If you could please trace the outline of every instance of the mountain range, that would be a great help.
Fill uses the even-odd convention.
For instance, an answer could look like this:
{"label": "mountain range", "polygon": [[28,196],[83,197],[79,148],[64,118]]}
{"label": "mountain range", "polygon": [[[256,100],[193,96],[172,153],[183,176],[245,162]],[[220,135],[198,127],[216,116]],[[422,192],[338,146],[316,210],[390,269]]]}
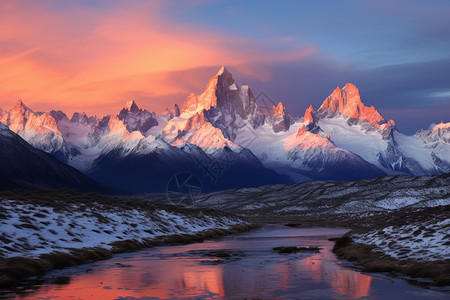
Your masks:
{"label": "mountain range", "polygon": [[[176,104],[159,114],[139,107],[134,100],[128,101],[118,114],[98,117],[75,112],[70,119],[63,111],[35,112],[20,100],[10,111],[0,110],[0,122],[32,146],[46,152],[101,183],[132,192],[159,192],[180,189],[187,184],[190,191],[204,191],[282,183],[286,184],[315,179],[349,180],[399,174],[422,175],[444,174],[450,172],[450,123],[441,123],[428,130],[421,130],[412,136],[404,135],[397,129],[394,121],[385,119],[375,108],[364,105],[357,87],[349,83],[342,88],[337,87],[316,111],[310,106],[302,117],[293,117],[286,109],[282,102],[269,106],[258,98],[246,84],[238,85],[224,66],[210,80],[201,95],[190,94],[180,109]],[[180,178],[195,178],[196,184],[180,182]]]}

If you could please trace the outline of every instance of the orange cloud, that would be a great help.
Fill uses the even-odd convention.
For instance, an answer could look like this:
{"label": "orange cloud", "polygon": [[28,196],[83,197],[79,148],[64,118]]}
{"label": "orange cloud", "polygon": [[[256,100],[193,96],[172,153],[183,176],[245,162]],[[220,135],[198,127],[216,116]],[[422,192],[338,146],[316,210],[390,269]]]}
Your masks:
{"label": "orange cloud", "polygon": [[[94,114],[117,113],[120,103],[133,98],[152,110],[159,111],[175,102],[180,102],[182,95],[201,91],[208,79],[220,65],[232,66],[244,74],[265,81],[270,80],[270,72],[262,66],[256,67],[259,62],[268,63],[304,59],[316,53],[312,45],[299,45],[283,50],[281,41],[249,40],[241,37],[164,19],[161,12],[165,2],[112,2],[106,7],[89,7],[77,2],[64,5],[57,1],[5,1],[0,3],[0,88],[0,108],[10,108],[19,98],[36,110],[61,109],[71,113],[79,110]],[[270,43],[281,43],[276,51],[265,49]]]}

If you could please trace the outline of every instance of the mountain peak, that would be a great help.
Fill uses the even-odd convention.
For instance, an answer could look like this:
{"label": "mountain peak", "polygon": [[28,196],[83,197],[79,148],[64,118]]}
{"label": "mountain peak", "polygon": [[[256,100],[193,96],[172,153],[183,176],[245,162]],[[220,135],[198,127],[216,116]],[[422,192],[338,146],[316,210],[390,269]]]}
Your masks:
{"label": "mountain peak", "polygon": [[21,99],[19,99],[16,104],[13,108],[12,110],[17,111],[27,110],[33,112],[27,105],[25,105]]}
{"label": "mountain peak", "polygon": [[351,91],[355,91],[359,93],[359,89],[353,84],[352,83],[348,83],[341,89],[344,90]]}
{"label": "mountain peak", "polygon": [[134,100],[129,100],[131,101],[127,101],[125,107],[124,105],[124,109],[130,111],[130,112],[134,112],[139,111],[139,108]]}
{"label": "mountain peak", "polygon": [[185,113],[192,114],[201,112],[203,110],[207,110],[218,105],[218,99],[218,95],[222,95],[219,97],[223,100],[230,98],[228,94],[237,93],[239,89],[234,80],[230,72],[223,66],[222,66],[218,73],[210,79],[206,87],[204,92],[198,96],[193,93],[190,94],[187,99],[184,103],[182,107],[181,114]]}
{"label": "mountain peak", "polygon": [[442,120],[440,124],[434,126],[432,130],[435,131],[437,131],[445,129],[450,128],[450,122],[446,123],[445,124]]}
{"label": "mountain peak", "polygon": [[[232,90],[238,90],[238,88],[235,82],[231,73],[225,66],[222,66],[218,73],[209,82],[213,81],[214,82],[213,86],[216,88],[222,88]],[[217,78],[217,81],[213,80],[213,79]]]}
{"label": "mountain peak", "polygon": [[269,117],[272,123],[272,127],[275,133],[282,131],[287,131],[294,122],[293,118],[292,118],[286,110],[285,107],[281,101],[280,101],[277,106],[273,105],[272,110],[272,115],[273,116]]}
{"label": "mountain peak", "polygon": [[386,121],[373,106],[368,107],[363,104],[358,88],[354,85],[348,82],[341,90],[338,86],[325,100],[318,111],[319,116],[324,117],[333,117],[339,114],[351,119],[366,121],[370,122],[373,125],[378,128],[381,124],[386,123]]}
{"label": "mountain peak", "polygon": [[179,117],[180,115],[180,110],[177,104],[175,104],[170,108],[167,107],[163,112],[164,115],[170,119],[174,118],[175,117]]}
{"label": "mountain peak", "polygon": [[281,117],[285,115],[285,108],[282,102],[280,101],[277,106],[273,105],[272,109],[274,114],[274,116],[281,116]]}
{"label": "mountain peak", "polygon": [[311,104],[306,110],[303,118],[305,123],[311,124],[309,123],[314,123],[314,118],[313,113],[314,115],[314,110]]}
{"label": "mountain peak", "polygon": [[221,66],[221,67],[217,73],[216,75],[219,76],[223,74],[228,74],[226,73],[230,74],[229,73],[228,69],[224,66]]}

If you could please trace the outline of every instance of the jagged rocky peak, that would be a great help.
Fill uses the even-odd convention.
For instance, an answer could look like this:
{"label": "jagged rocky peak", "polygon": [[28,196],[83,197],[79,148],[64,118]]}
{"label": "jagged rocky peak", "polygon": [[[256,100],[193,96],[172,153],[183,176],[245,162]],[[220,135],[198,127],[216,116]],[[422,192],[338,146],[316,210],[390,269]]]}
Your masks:
{"label": "jagged rocky peak", "polygon": [[435,148],[441,145],[446,144],[450,144],[450,122],[446,123],[441,121],[441,123],[433,126],[430,130],[420,130],[414,134],[422,138],[425,145],[429,148]]}
{"label": "jagged rocky peak", "polygon": [[96,117],[92,116],[88,116],[85,112],[79,113],[80,112],[75,112],[72,116],[71,120],[69,121],[72,123],[84,125],[90,125],[91,127],[95,126],[98,121],[98,120]]}
{"label": "jagged rocky peak", "polygon": [[61,147],[63,140],[55,119],[51,114],[44,112],[35,112],[24,104],[22,100],[19,100],[13,108],[6,114],[2,117],[2,121],[12,132],[16,133],[32,145],[47,152],[55,152]]}
{"label": "jagged rocky peak", "polygon": [[218,77],[218,81],[217,84],[219,85],[223,85],[223,86],[228,88],[231,90],[236,90],[238,89],[232,75],[229,71],[225,66],[222,66],[216,75]]}
{"label": "jagged rocky peak", "polygon": [[139,131],[144,137],[148,136],[147,132],[151,128],[158,125],[155,114],[145,109],[144,110],[139,108],[134,100],[129,100],[119,114],[118,119],[122,121],[126,125],[128,132]]}
{"label": "jagged rocky peak", "polygon": [[305,111],[305,113],[302,119],[307,131],[310,131],[316,133],[320,132],[322,130],[318,127],[317,122],[317,118],[316,113],[313,108],[311,104]]}
{"label": "jagged rocky peak", "polygon": [[118,117],[120,118],[118,119],[124,119],[125,117],[126,116],[130,114],[138,114],[144,110],[140,109],[134,100],[130,100],[125,103],[125,105],[119,113]]}
{"label": "jagged rocky peak", "polygon": [[174,104],[171,108],[167,108],[163,111],[163,115],[164,115],[169,119],[171,119],[175,117],[179,117],[180,115],[180,110],[178,105],[176,104]]}
{"label": "jagged rocky peak", "polygon": [[306,110],[303,119],[305,124],[314,124],[316,122],[316,118],[314,109],[313,108],[311,104]]}
{"label": "jagged rocky peak", "polygon": [[273,105],[271,113],[270,120],[272,124],[273,129],[275,133],[283,131],[287,131],[294,122],[294,121],[291,115],[287,112],[285,107],[281,101],[280,101],[277,106]]}
{"label": "jagged rocky peak", "polygon": [[201,95],[190,94],[182,107],[180,116],[185,119],[188,119],[197,113],[204,112],[205,120],[210,123],[215,127],[221,129],[225,137],[233,141],[235,139],[237,131],[244,126],[249,125],[254,128],[261,126],[264,122],[265,118],[263,114],[259,110],[252,92],[248,85],[238,86],[227,68],[222,67],[217,74],[210,79],[204,91]]}
{"label": "jagged rocky peak", "polygon": [[[210,79],[203,93],[198,96],[193,93],[190,94],[182,107],[181,113],[188,112],[192,114],[200,112],[203,110],[208,110],[213,107],[221,108],[225,108],[235,104],[239,104],[240,100],[239,98],[240,90],[245,94],[252,93],[247,86],[241,88],[236,84],[230,72],[225,67],[221,67],[218,73]],[[240,103],[239,107],[243,107],[242,103]]]}
{"label": "jagged rocky peak", "polygon": [[29,117],[34,112],[29,107],[24,104],[22,100],[18,100],[18,101],[14,107],[8,112],[8,116],[4,118],[5,120],[5,124],[9,127],[11,131],[17,133],[22,130],[25,129],[26,124]]}
{"label": "jagged rocky peak", "polygon": [[230,147],[233,149],[238,149],[239,147],[226,138],[224,136],[221,130],[215,127],[209,122],[205,120],[204,111],[199,113],[195,113],[192,117],[188,119],[182,131],[179,131],[177,137],[172,143],[173,146],[182,146],[188,144],[196,145],[197,146],[207,153],[212,153],[219,149]]}
{"label": "jagged rocky peak", "polygon": [[123,109],[124,110],[125,110],[136,113],[140,111],[140,110],[135,101],[133,100],[129,100],[131,101],[127,101]]}
{"label": "jagged rocky peak", "polygon": [[[181,113],[186,113],[193,114],[218,106],[225,104],[229,97],[228,98],[229,91],[233,91],[234,95],[238,93],[238,88],[230,72],[223,66],[222,66],[218,72],[209,81],[203,93],[198,96],[193,93],[190,94],[187,99],[184,103],[182,107]],[[218,102],[219,96],[221,96],[220,102]]]}
{"label": "jagged rocky peak", "polygon": [[446,123],[445,124],[442,120],[441,123],[434,126],[432,130],[435,131],[450,129],[450,122]]}
{"label": "jagged rocky peak", "polygon": [[390,136],[391,132],[395,129],[395,122],[392,120],[388,121],[381,116],[381,115],[373,106],[369,107],[365,106],[361,99],[361,98],[358,88],[354,85],[348,82],[341,90],[338,86],[329,97],[327,97],[317,112],[317,116],[320,118],[332,118],[337,116],[341,116],[347,119],[347,122],[351,125],[361,125],[366,130],[378,130],[382,133],[384,137]]}
{"label": "jagged rocky peak", "polygon": [[69,120],[67,116],[64,112],[60,110],[56,111],[57,110],[52,110],[48,113],[56,120],[54,121],[58,122],[62,120]]}
{"label": "jagged rocky peak", "polygon": [[19,112],[20,111],[22,113],[26,111],[34,112],[33,111],[32,109],[31,109],[26,105],[24,103],[21,99],[19,99],[16,104],[11,110],[10,112],[13,111]]}
{"label": "jagged rocky peak", "polygon": [[48,113],[37,114],[31,113],[29,115],[24,129],[29,132],[33,132],[45,135],[48,134],[52,134],[61,135],[57,126],[56,120]]}
{"label": "jagged rocky peak", "polygon": [[341,90],[338,86],[329,97],[327,97],[318,111],[319,115],[328,117],[332,117],[338,114],[340,114],[349,118],[354,119],[366,120],[374,124],[378,124],[384,121],[384,118],[378,113],[374,107],[366,107],[361,100],[361,97],[358,89],[355,85],[348,83]]}
{"label": "jagged rocky peak", "polygon": [[286,111],[285,107],[281,101],[280,101],[277,106],[273,105],[272,110],[273,110],[273,114],[274,116],[278,116],[282,117],[285,116],[286,112]]}

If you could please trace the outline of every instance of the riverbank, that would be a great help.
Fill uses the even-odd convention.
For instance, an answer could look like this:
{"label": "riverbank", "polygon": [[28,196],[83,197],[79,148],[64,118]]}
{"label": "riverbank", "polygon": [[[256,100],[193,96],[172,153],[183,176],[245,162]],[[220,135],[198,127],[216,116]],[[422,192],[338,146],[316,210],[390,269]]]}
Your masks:
{"label": "riverbank", "polygon": [[400,277],[408,280],[412,280],[422,285],[445,286],[450,286],[450,260],[419,261],[412,259],[397,259],[381,251],[372,245],[357,243],[348,235],[347,235],[336,240],[333,252],[340,258],[357,263],[357,265],[363,272],[372,273],[386,273],[395,277]]}
{"label": "riverbank", "polygon": [[[444,205],[433,207],[405,207],[401,209],[375,212],[363,215],[349,213],[343,214],[305,215],[301,217],[289,215],[280,218],[283,224],[293,227],[313,227],[317,226],[342,227],[352,229],[348,233],[339,239],[335,239],[335,245],[333,252],[340,258],[354,263],[357,268],[364,272],[371,273],[384,273],[396,277],[401,277],[417,284],[431,286],[450,286],[450,205]],[[250,220],[257,222],[267,222],[267,217],[251,217]]]}
{"label": "riverbank", "polygon": [[10,286],[26,278],[43,274],[51,270],[85,263],[91,261],[110,258],[113,254],[140,249],[146,247],[197,242],[230,234],[247,231],[257,227],[229,214],[206,209],[189,209],[181,207],[165,205],[152,205],[145,201],[130,199],[121,199],[93,194],[82,194],[67,190],[47,191],[12,191],[0,193],[0,287]]}
{"label": "riverbank", "polygon": [[[339,257],[357,263],[364,272],[384,272],[416,281],[425,284],[439,286],[450,286],[450,213],[449,206],[438,206],[438,207],[396,211],[367,217],[364,222],[359,222],[353,226],[353,230],[337,240],[333,250]],[[349,219],[346,224],[352,223],[357,221]]]}

